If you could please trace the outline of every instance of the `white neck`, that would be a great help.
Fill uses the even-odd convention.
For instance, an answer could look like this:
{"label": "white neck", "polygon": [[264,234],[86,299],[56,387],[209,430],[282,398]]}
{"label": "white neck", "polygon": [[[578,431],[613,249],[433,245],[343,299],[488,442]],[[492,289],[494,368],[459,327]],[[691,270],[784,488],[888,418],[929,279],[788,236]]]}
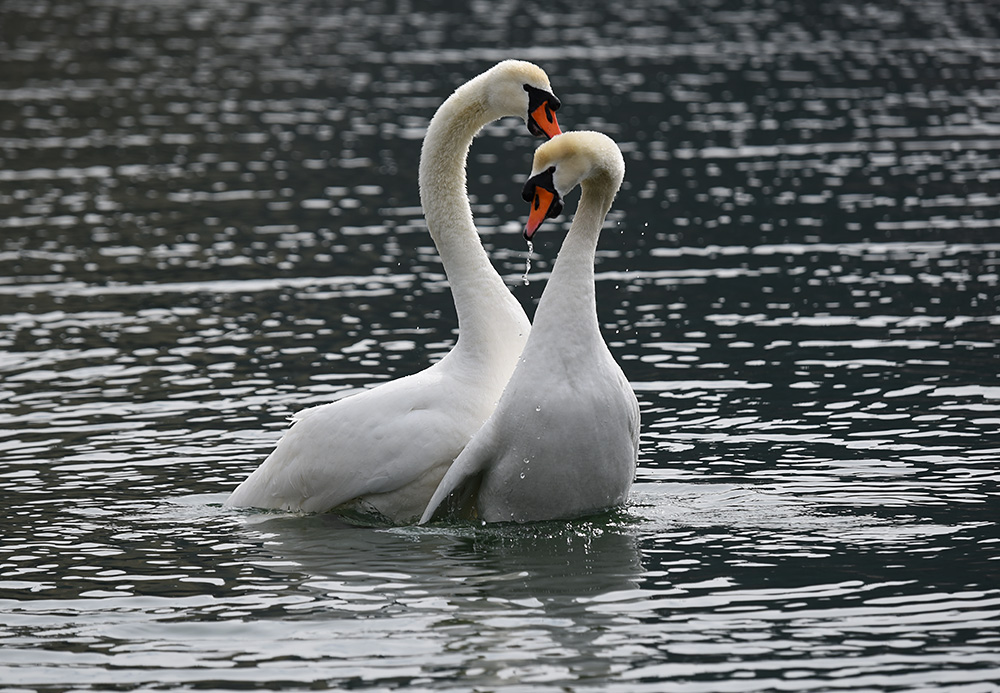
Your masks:
{"label": "white neck", "polygon": [[486,111],[478,81],[474,80],[458,90],[440,107],[429,125],[422,148],[419,170],[420,197],[429,231],[438,251],[454,297],[459,325],[459,339],[453,353],[481,361],[492,361],[516,346],[515,360],[530,328],[523,310],[492,265],[483,247],[474,223],[466,189],[466,164],[468,151],[474,138],[480,129],[497,117]]}
{"label": "white neck", "polygon": [[[535,313],[533,338],[537,334],[538,341],[546,341],[539,331],[553,330],[563,335],[549,343],[558,343],[563,354],[570,356],[577,347],[583,348],[587,342],[579,337],[602,339],[596,311],[594,264],[596,249],[601,229],[614,198],[615,188],[609,180],[591,179],[581,184],[581,197],[571,226],[559,252],[557,259]],[[574,335],[575,339],[565,339],[567,333]]]}

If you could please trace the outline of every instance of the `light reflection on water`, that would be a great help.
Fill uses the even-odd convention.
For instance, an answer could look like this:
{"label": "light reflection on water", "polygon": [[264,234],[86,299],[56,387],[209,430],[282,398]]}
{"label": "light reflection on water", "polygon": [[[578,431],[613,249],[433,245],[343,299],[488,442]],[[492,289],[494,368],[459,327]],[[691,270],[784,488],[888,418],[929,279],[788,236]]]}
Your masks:
{"label": "light reflection on water", "polygon": [[[463,11],[407,13],[375,3],[360,9],[290,3],[119,7],[115,3],[31,4],[0,0],[0,379],[0,491],[8,500],[0,531],[0,681],[25,688],[133,689],[286,686],[616,690],[987,689],[1000,674],[1000,598],[996,578],[1000,412],[998,288],[998,26],[986,2],[841,5],[800,13],[792,6],[644,2],[547,12],[515,2],[475,3]],[[605,334],[639,396],[644,421],[640,467],[629,507],[606,516],[523,527],[357,528],[335,517],[223,511],[225,495],[267,454],[294,411],[427,366],[455,343],[451,297],[421,217],[414,174],[424,127],[437,104],[461,81],[512,51],[545,66],[562,101],[563,127],[602,129],[622,143],[629,171],[597,253],[598,306]],[[543,288],[569,216],[536,238],[527,286],[519,193],[535,144],[514,119],[487,128],[471,151],[469,185],[487,249],[528,312]]]}

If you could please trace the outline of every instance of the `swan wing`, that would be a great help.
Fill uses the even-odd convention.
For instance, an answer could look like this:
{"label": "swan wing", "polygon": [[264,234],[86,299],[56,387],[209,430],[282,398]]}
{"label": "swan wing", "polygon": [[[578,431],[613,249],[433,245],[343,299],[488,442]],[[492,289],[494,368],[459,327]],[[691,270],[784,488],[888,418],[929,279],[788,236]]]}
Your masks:
{"label": "swan wing", "polygon": [[440,403],[456,401],[450,382],[428,370],[334,402],[305,410],[294,417],[294,422],[270,455],[234,492],[226,504],[232,506],[258,507],[310,512],[328,511],[361,496],[390,493],[421,481],[434,487],[449,462],[459,455],[469,436],[470,418],[462,408],[443,408]]}
{"label": "swan wing", "polygon": [[474,507],[479,486],[482,476],[494,458],[494,419],[491,417],[476,434],[447,470],[423,512],[419,524],[427,524],[443,505],[448,505],[449,509],[460,515],[471,515],[474,511]]}

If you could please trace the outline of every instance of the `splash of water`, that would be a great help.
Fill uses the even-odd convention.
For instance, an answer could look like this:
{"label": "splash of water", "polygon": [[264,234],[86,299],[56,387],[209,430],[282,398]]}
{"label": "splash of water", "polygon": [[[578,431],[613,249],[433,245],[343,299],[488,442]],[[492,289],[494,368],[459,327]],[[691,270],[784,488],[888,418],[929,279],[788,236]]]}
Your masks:
{"label": "splash of water", "polygon": [[530,281],[528,276],[530,271],[531,265],[531,255],[533,251],[533,243],[531,240],[527,240],[527,244],[528,250],[526,258],[526,265],[524,274],[522,276],[522,280],[525,285],[529,285]]}

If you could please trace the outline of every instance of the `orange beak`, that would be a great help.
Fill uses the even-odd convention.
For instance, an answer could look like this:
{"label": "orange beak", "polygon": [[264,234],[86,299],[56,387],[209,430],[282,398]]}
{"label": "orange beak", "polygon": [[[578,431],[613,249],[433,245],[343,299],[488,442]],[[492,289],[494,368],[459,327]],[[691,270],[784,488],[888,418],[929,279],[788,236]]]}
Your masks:
{"label": "orange beak", "polygon": [[530,115],[530,117],[546,136],[549,140],[562,133],[557,121],[554,110],[552,111],[547,102],[542,102]]}
{"label": "orange beak", "polygon": [[546,217],[555,196],[551,191],[538,187],[535,191],[535,195],[529,215],[529,218],[523,234],[526,240],[530,240],[534,234]]}

